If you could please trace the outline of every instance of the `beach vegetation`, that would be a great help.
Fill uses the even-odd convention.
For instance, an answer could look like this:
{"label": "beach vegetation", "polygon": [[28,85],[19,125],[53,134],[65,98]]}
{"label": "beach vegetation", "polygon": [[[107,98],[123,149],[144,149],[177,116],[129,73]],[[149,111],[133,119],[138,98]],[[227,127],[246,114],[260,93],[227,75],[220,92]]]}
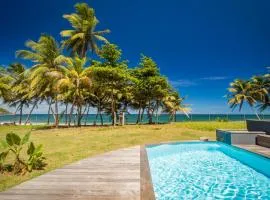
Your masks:
{"label": "beach vegetation", "polygon": [[244,103],[247,103],[252,110],[256,115],[259,120],[260,118],[259,114],[258,116],[258,111],[261,112],[267,110],[269,110],[270,106],[270,74],[264,74],[266,75],[256,76],[253,77],[249,80],[244,80],[238,79],[233,82],[230,84],[229,93],[227,96],[229,105],[232,109],[239,108],[240,112],[242,108]]}
{"label": "beach vegetation", "polygon": [[[32,170],[38,170],[42,169],[46,165],[44,161],[46,159],[43,155],[42,149],[42,145],[35,146],[33,142],[29,142],[30,136],[30,132],[27,133],[22,137],[12,132],[7,134],[6,135],[5,140],[1,140],[1,143],[3,151],[0,154],[0,172],[4,173],[7,171],[12,171],[15,175],[24,174],[27,172],[32,172]],[[14,161],[10,164],[5,164],[6,159],[9,154],[13,154]],[[27,153],[27,158],[26,160],[22,159],[22,151],[23,151],[26,144],[28,144]]]}
{"label": "beach vegetation", "polygon": [[0,107],[0,114],[10,114],[10,113],[7,109],[3,108]]}
{"label": "beach vegetation", "polygon": [[27,108],[31,109],[24,123],[26,124],[31,123],[30,116],[39,104],[46,102],[48,105],[48,119],[47,124],[50,124],[50,115],[53,115],[55,128],[59,126],[60,118],[64,116],[66,125],[70,126],[74,117],[73,124],[80,127],[85,116],[85,125],[90,110],[96,110],[95,125],[99,116],[103,125],[102,113],[110,116],[113,125],[115,126],[123,113],[130,113],[131,109],[139,112],[137,123],[141,123],[145,114],[149,123],[159,123],[158,117],[162,113],[170,113],[171,121],[175,120],[176,112],[184,112],[186,115],[190,111],[184,103],[184,98],[174,89],[165,76],[161,74],[157,63],[151,57],[143,55],[141,57],[138,66],[129,66],[129,61],[122,58],[122,50],[115,44],[110,43],[105,36],[110,33],[110,29],[100,30],[96,30],[99,22],[95,14],[95,10],[84,3],[78,3],[74,5],[76,12],[63,15],[63,18],[69,22],[71,29],[61,31],[62,41],[58,42],[53,36],[42,33],[38,40],[29,40],[25,43],[26,49],[16,51],[16,57],[26,60],[32,64],[27,67],[19,63],[15,63],[0,69],[0,96],[8,105],[16,108],[15,114],[19,113],[19,124],[22,123],[23,110]]}

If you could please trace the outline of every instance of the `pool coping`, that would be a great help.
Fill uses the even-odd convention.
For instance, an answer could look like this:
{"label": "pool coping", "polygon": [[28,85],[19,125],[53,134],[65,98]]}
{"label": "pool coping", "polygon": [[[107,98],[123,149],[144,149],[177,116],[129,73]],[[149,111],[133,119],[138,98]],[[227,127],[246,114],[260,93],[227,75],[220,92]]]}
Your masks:
{"label": "pool coping", "polygon": [[149,163],[147,154],[146,147],[148,145],[141,145],[140,150],[140,199],[143,200],[156,200],[151,176]]}
{"label": "pool coping", "polygon": [[270,154],[265,153],[260,151],[260,149],[268,149],[270,152],[270,148],[264,147],[257,145],[253,145],[237,144],[233,144],[230,146],[233,146],[249,152],[252,153],[254,153],[266,158],[270,159]]}

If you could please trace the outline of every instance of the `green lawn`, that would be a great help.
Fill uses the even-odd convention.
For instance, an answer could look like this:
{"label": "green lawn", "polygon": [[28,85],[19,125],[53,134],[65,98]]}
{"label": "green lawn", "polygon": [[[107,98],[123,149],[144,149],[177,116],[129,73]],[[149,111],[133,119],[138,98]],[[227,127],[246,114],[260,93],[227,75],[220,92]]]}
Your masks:
{"label": "green lawn", "polygon": [[202,135],[215,140],[215,129],[219,128],[232,129],[240,129],[245,127],[245,122],[181,122],[164,125],[129,125],[121,127],[88,127],[76,128],[44,129],[39,126],[0,126],[0,139],[3,139],[7,133],[12,131],[22,135],[31,130],[32,128],[32,133],[31,140],[38,144],[43,144],[47,164],[46,169],[42,171],[35,171],[30,174],[27,174],[23,176],[17,176],[4,174],[0,174],[0,192],[10,187],[39,175],[51,170],[86,157],[121,148],[150,143],[155,143],[163,141],[192,140],[198,140]]}

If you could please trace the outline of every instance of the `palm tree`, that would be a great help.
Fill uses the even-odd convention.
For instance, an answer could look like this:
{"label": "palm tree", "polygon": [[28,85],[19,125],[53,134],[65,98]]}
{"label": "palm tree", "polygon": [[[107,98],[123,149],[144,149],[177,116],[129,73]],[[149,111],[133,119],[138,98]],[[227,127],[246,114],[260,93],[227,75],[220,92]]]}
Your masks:
{"label": "palm tree", "polygon": [[101,123],[102,126],[103,124],[103,119],[102,112],[105,110],[106,104],[107,106],[110,100],[106,90],[103,89],[106,87],[105,83],[99,82],[95,82],[95,80],[92,80],[91,92],[90,95],[87,96],[87,100],[92,107],[96,107],[97,110],[96,115],[94,122],[94,124],[95,126],[98,118],[98,116],[99,116]]}
{"label": "palm tree", "polygon": [[189,114],[191,109],[187,106],[183,104],[184,99],[180,97],[178,93],[176,92],[172,92],[168,94],[163,100],[164,107],[164,111],[170,114],[170,120],[172,120],[176,122],[176,114],[178,111],[184,113],[189,119]]}
{"label": "palm tree", "polygon": [[9,73],[13,80],[11,85],[12,97],[9,101],[11,103],[8,105],[17,107],[15,114],[18,110],[19,112],[19,124],[21,124],[23,111],[24,106],[29,107],[29,105],[31,101],[28,97],[29,87],[28,89],[29,81],[27,77],[27,70],[24,65],[23,65],[19,63],[14,63],[10,65],[9,65],[7,69],[8,74]]}
{"label": "palm tree", "polygon": [[67,49],[72,51],[73,54],[76,53],[82,58],[86,56],[88,50],[97,53],[98,49],[97,45],[97,41],[108,43],[107,39],[103,35],[111,32],[107,29],[102,31],[95,31],[96,27],[99,22],[95,15],[94,9],[90,7],[85,3],[78,3],[75,5],[76,13],[62,16],[69,21],[73,29],[69,30],[65,30],[60,33],[62,37],[68,38],[62,43]]}
{"label": "palm tree", "polygon": [[[26,42],[26,46],[31,50],[21,50],[16,52],[16,56],[29,60],[36,64],[31,68],[29,79],[30,79],[30,83],[29,98],[35,99],[34,104],[30,112],[30,115],[36,106],[39,100],[40,101],[51,99],[51,101],[54,101],[55,106],[54,115],[55,121],[55,125],[57,128],[59,124],[58,107],[58,94],[56,88],[56,83],[58,79],[60,79],[65,68],[65,58],[61,54],[61,50],[55,39],[51,36],[46,35],[42,35],[37,42],[30,40]],[[28,122],[29,118],[25,121]]]}
{"label": "palm tree", "polygon": [[[66,96],[68,96],[72,95],[73,99],[70,115],[71,116],[72,115],[74,106],[77,106],[77,125],[79,126],[81,125],[82,113],[83,115],[82,108],[83,104],[85,104],[85,97],[91,86],[91,80],[89,77],[89,68],[85,68],[87,61],[86,57],[82,58],[76,56],[73,58],[68,58],[66,59],[67,67],[65,71],[65,76],[64,76],[59,80],[57,84],[59,89],[62,93],[66,93],[70,94]],[[70,117],[69,124],[70,126],[70,121],[71,119]]]}
{"label": "palm tree", "polygon": [[270,107],[270,74],[267,74],[263,76],[256,76],[252,77],[251,81],[252,89],[252,94],[253,96],[257,101],[259,105],[258,106],[260,111],[263,111]]}
{"label": "palm tree", "polygon": [[237,79],[238,80],[236,80],[230,84],[230,88],[228,89],[230,93],[227,97],[228,99],[228,103],[229,103],[231,108],[234,109],[238,106],[239,106],[239,110],[240,112],[245,101],[246,102],[247,102],[250,107],[256,115],[258,119],[260,119],[259,115],[257,113],[254,109],[253,107],[257,102],[255,98],[254,97],[254,91],[252,85],[250,81],[246,81]]}
{"label": "palm tree", "polygon": [[4,101],[8,101],[10,98],[10,94],[11,96],[10,91],[10,84],[12,80],[12,79],[6,71],[4,67],[0,67],[0,99],[1,97]]}

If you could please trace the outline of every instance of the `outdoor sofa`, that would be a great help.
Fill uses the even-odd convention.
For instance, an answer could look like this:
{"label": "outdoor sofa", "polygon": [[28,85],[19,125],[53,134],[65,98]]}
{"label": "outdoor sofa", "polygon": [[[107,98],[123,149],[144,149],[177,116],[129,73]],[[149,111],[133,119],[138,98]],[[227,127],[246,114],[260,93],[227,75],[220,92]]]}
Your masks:
{"label": "outdoor sofa", "polygon": [[270,148],[270,121],[264,120],[246,120],[247,128],[246,130],[223,130],[225,129],[219,130],[219,128],[216,132],[216,137],[217,141],[223,142],[231,145],[232,144],[242,144],[259,145],[261,146]]}

